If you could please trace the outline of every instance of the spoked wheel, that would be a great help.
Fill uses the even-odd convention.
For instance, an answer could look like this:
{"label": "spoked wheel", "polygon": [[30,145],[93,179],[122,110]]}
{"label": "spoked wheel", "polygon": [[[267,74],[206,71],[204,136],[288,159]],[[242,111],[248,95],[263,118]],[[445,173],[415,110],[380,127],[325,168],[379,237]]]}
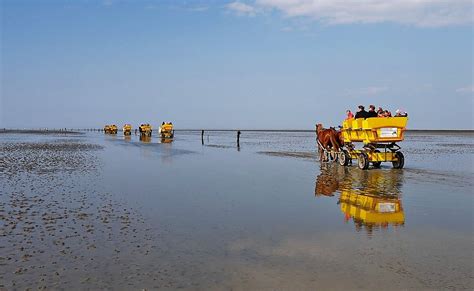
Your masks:
{"label": "spoked wheel", "polygon": [[325,163],[329,162],[329,152],[322,148],[319,148],[318,150],[320,158],[321,158],[321,162]]}
{"label": "spoked wheel", "polygon": [[330,163],[330,153],[328,151],[324,150],[323,155],[323,161],[328,163],[329,161]]}
{"label": "spoked wheel", "polygon": [[369,161],[368,156],[366,153],[360,153],[358,157],[358,167],[363,170],[364,170],[368,169],[369,165]]}
{"label": "spoked wheel", "polygon": [[[377,161],[376,162],[372,162],[373,167],[376,168],[380,168],[382,163],[383,162]],[[376,153],[380,153],[380,151],[378,150],[373,151]]]}
{"label": "spoked wheel", "polygon": [[340,165],[343,166],[347,166],[349,163],[350,157],[347,151],[348,150],[342,150],[339,154],[338,160]]}
{"label": "spoked wheel", "polygon": [[404,156],[401,152],[397,151],[395,154],[395,156],[397,159],[396,161],[392,161],[393,168],[398,169],[402,169],[404,166]]}

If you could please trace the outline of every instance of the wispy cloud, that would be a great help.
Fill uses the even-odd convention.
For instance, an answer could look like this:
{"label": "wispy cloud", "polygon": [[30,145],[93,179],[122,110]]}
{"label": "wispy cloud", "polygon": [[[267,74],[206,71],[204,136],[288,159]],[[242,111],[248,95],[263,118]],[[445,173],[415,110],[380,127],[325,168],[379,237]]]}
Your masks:
{"label": "wispy cloud", "polygon": [[472,85],[470,86],[463,87],[456,89],[457,94],[458,93],[474,93],[474,86]]}
{"label": "wispy cloud", "polygon": [[360,0],[356,1],[344,0],[256,0],[249,2],[233,2],[227,5],[227,8],[234,11],[240,15],[248,15],[252,16],[256,15],[257,11],[277,11],[282,13],[287,17],[304,17],[312,19],[328,25],[332,25],[356,23],[377,23],[388,22],[397,23],[422,27],[436,27],[469,24],[473,22],[473,7],[472,0]]}
{"label": "wispy cloud", "polygon": [[258,10],[256,7],[242,2],[236,1],[237,2],[232,2],[226,5],[226,8],[231,11],[237,14],[237,15],[254,16],[257,14]]}

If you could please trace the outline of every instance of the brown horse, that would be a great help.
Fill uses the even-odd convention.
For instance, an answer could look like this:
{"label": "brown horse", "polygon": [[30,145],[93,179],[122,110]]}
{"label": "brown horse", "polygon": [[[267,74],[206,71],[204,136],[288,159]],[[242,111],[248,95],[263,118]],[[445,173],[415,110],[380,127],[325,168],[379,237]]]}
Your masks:
{"label": "brown horse", "polygon": [[[320,154],[320,161],[323,161],[324,148],[325,149],[329,151],[332,147],[335,151],[339,151],[339,143],[336,138],[336,132],[334,128],[326,129],[323,128],[322,124],[317,124],[316,126],[317,140],[319,141],[318,146],[318,147]],[[323,148],[320,147],[322,146]]]}
{"label": "brown horse", "polygon": [[344,138],[341,130],[336,131],[335,129],[335,135],[336,141],[338,144],[339,148],[345,147],[344,146]]}

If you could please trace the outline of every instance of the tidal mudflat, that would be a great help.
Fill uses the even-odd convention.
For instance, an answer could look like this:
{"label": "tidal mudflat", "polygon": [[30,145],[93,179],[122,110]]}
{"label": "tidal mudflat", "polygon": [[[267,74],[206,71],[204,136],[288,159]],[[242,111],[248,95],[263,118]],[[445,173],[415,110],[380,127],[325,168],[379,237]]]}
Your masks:
{"label": "tidal mudflat", "polygon": [[387,164],[380,169],[360,170],[354,166],[344,168],[334,164],[321,164],[316,161],[314,132],[242,132],[239,149],[235,143],[235,132],[206,132],[203,146],[198,132],[177,132],[174,142],[166,143],[155,137],[146,140],[118,135],[58,133],[44,135],[31,132],[27,134],[0,133],[0,289],[160,289],[296,289],[473,289],[473,178],[474,137],[470,134],[453,134],[411,133],[401,145],[406,157],[406,169],[394,170]]}

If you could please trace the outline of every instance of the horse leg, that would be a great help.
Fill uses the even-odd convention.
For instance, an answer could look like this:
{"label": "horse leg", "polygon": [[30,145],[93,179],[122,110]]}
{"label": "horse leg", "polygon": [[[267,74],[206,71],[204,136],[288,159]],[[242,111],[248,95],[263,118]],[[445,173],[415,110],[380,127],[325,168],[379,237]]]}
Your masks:
{"label": "horse leg", "polygon": [[318,145],[319,156],[320,156],[319,158],[320,162],[324,162],[324,148],[322,148],[322,147]]}
{"label": "horse leg", "polygon": [[330,158],[331,146],[331,135],[326,132],[324,141],[323,145],[325,150],[324,155],[326,163],[327,162],[329,162],[331,157]]}

